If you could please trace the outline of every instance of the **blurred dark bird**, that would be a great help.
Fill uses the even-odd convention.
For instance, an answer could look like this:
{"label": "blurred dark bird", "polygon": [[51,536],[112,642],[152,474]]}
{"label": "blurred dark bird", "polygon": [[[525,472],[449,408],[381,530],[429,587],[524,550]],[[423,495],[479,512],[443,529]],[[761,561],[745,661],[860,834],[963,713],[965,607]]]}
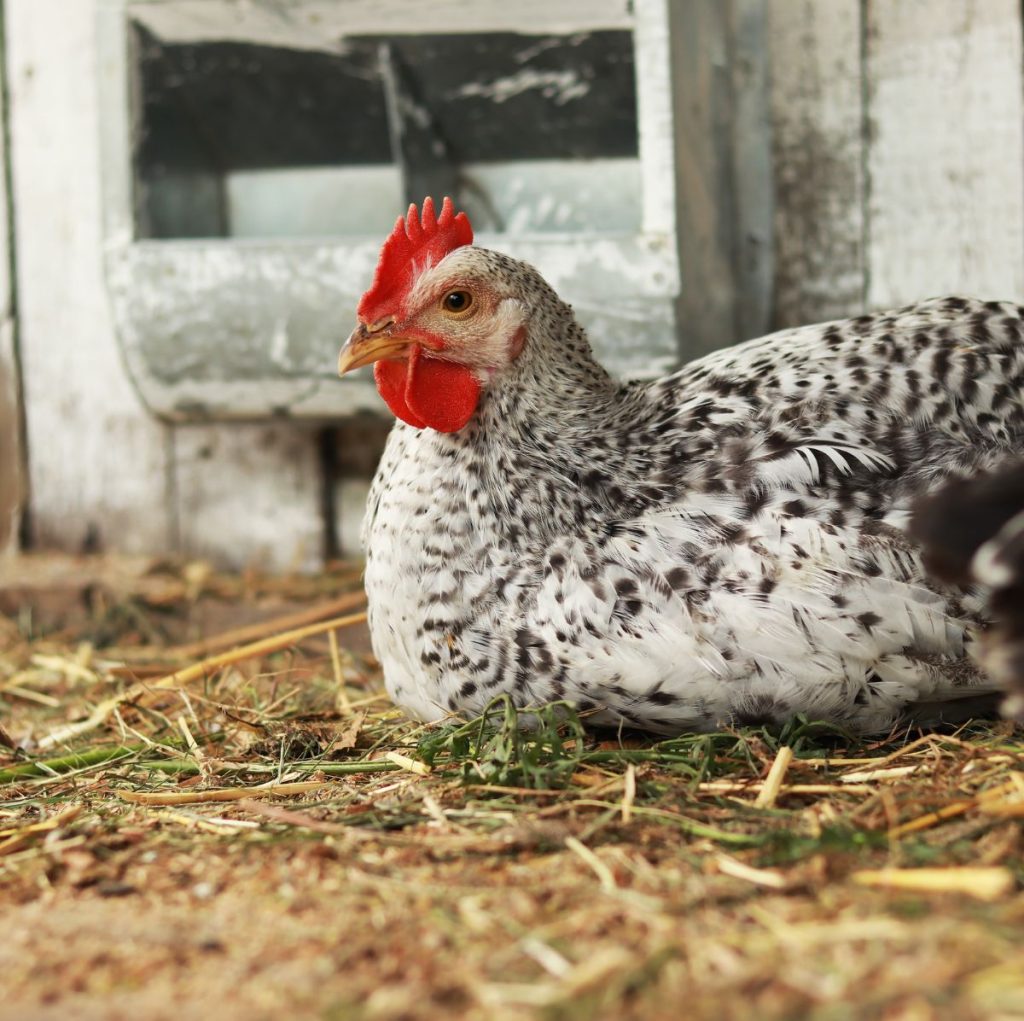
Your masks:
{"label": "blurred dark bird", "polygon": [[567,699],[597,723],[671,733],[755,722],[780,723],[800,713],[862,732],[882,732],[900,721],[956,718],[994,703],[994,686],[966,653],[986,614],[980,598],[929,580],[907,526],[913,501],[951,476],[978,473],[1024,450],[1024,325],[1017,305],[949,297],[874,315],[782,332],[709,355],[655,382],[618,383],[597,363],[575,315],[529,264],[472,245],[471,224],[446,201],[439,216],[428,199],[421,218],[413,205],[383,245],[373,284],[358,306],[358,324],[339,356],[340,373],[372,363],[379,393],[398,417],[372,488],[364,531],[372,638],[392,697],[414,715],[430,721],[453,711],[475,714],[504,692],[520,707]]}
{"label": "blurred dark bird", "polygon": [[982,585],[987,593],[987,610],[993,621],[992,628],[983,635],[977,657],[984,668],[1009,694],[1003,708],[1005,714],[1024,722],[1024,462],[1015,461],[981,477],[952,480],[916,506],[910,533],[921,544],[925,567],[941,580],[960,586]]}

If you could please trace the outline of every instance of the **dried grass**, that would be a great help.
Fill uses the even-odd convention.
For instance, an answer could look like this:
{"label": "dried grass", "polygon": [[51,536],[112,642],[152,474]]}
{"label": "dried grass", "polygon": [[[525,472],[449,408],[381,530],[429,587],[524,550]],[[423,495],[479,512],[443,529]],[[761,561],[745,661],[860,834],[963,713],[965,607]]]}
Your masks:
{"label": "dried grass", "polygon": [[[345,567],[311,587],[160,565],[151,572],[94,565],[92,577],[118,577],[120,588],[45,634],[32,629],[42,610],[0,619],[0,891],[9,921],[0,952],[5,991],[0,1017],[59,1016],[314,1016],[329,1018],[677,1018],[1013,1017],[1024,1013],[1024,854],[1024,738],[1006,723],[981,722],[948,734],[896,734],[863,743],[800,720],[779,733],[756,729],[655,741],[638,736],[593,734],[565,705],[537,710],[525,731],[512,707],[499,700],[483,720],[417,726],[390,707],[351,613],[360,601],[356,572]],[[238,606],[266,617],[197,637],[187,627]]]}

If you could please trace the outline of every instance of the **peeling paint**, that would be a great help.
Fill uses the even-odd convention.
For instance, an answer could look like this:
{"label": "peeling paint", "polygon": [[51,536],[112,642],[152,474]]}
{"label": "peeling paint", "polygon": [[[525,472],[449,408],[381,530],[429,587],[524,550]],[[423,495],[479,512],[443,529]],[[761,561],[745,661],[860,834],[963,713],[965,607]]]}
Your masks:
{"label": "peeling paint", "polygon": [[[355,305],[376,264],[377,240],[329,244],[316,243],[146,242],[109,253],[107,278],[117,330],[135,382],[151,408],[170,418],[207,417],[252,417],[285,408],[290,415],[339,416],[378,405],[365,380],[336,381],[334,368],[338,348],[353,326]],[[634,235],[535,235],[531,238],[482,234],[480,245],[508,251],[538,266],[552,285],[576,308],[599,354],[615,372],[631,376],[650,376],[673,366],[677,353],[673,308],[678,278],[673,245]]]}
{"label": "peeling paint", "polygon": [[569,69],[562,71],[541,71],[526,67],[514,74],[486,82],[468,82],[450,94],[452,98],[477,97],[491,99],[498,105],[527,91],[539,90],[545,98],[553,99],[556,105],[562,105],[587,95],[590,90],[590,84],[581,78],[576,71]]}

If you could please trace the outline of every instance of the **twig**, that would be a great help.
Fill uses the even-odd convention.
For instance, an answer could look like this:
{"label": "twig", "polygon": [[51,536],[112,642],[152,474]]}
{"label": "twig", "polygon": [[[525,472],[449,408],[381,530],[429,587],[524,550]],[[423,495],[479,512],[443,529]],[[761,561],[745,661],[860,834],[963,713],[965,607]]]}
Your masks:
{"label": "twig", "polygon": [[985,791],[971,799],[952,803],[937,810],[918,817],[888,830],[887,835],[891,840],[931,827],[949,819],[962,815],[974,808],[996,801],[1018,789],[1016,782],[1012,780],[999,786]]}
{"label": "twig", "polygon": [[[401,767],[391,762],[382,760],[347,762],[323,762],[314,760],[283,763],[283,770],[292,774],[297,770],[306,770],[307,774],[320,773],[330,776],[346,776],[399,771]],[[198,775],[201,771],[193,759],[166,759],[144,760],[134,763],[135,768],[176,775]],[[232,773],[277,774],[281,766],[274,764],[235,762],[207,759],[211,773]]]}
{"label": "twig", "polygon": [[632,819],[632,810],[636,796],[636,767],[632,763],[627,766],[624,776],[623,787],[623,796],[621,804],[621,821],[628,826]]}
{"label": "twig", "polygon": [[[780,790],[779,795],[837,794],[861,794],[874,793],[877,788],[864,784],[832,784],[795,783],[786,785],[785,790]],[[706,781],[697,785],[696,789],[701,793],[724,794],[740,794],[758,792],[764,789],[766,782],[723,781]]]}
{"label": "twig", "polygon": [[337,698],[342,712],[347,714],[351,711],[342,668],[339,645],[336,632],[332,630],[327,633],[333,670],[337,687]]}
{"label": "twig", "polygon": [[366,602],[365,591],[343,594],[335,599],[314,606],[250,625],[237,628],[187,644],[167,649],[164,654],[169,658],[191,659],[197,656],[207,656],[214,652],[257,640],[264,634],[292,630],[352,611],[364,606]]}
{"label": "twig", "polygon": [[365,832],[349,825],[316,819],[309,815],[273,805],[268,805],[257,801],[241,800],[236,807],[241,810],[247,811],[281,824],[304,828],[314,832],[351,836],[357,839],[372,839],[378,835],[375,831]]}
{"label": "twig", "polygon": [[49,833],[74,820],[83,810],[83,805],[73,805],[52,817],[14,830],[0,831],[0,835],[7,838],[0,841],[0,857],[20,849],[28,842],[41,833]]}
{"label": "twig", "polygon": [[226,831],[253,830],[259,829],[259,823],[246,820],[234,820],[217,817],[206,817],[192,813],[173,811],[167,811],[159,814],[158,818],[162,821],[167,820],[174,821],[186,826],[190,829],[222,834]]}
{"label": "twig", "polygon": [[5,695],[11,696],[53,708],[59,707],[61,703],[59,699],[31,689],[9,684],[3,689]]}
{"label": "twig", "polygon": [[923,767],[924,763],[918,763],[913,765],[854,771],[842,775],[838,778],[841,783],[858,783],[888,779],[895,779],[911,775]]}
{"label": "twig", "polygon": [[431,768],[425,763],[415,760],[396,751],[387,751],[385,755],[386,760],[405,770],[421,776],[426,776],[430,774]]}
{"label": "twig", "polygon": [[[764,843],[767,838],[765,834],[754,834],[732,833],[698,821],[669,810],[634,805],[632,809],[633,814],[661,819],[673,823],[691,835],[725,843],[749,846],[755,846]],[[610,809],[618,813],[620,805],[593,799],[574,799],[556,807],[566,810],[581,806]],[[544,812],[549,812],[553,809],[545,809]]]}
{"label": "twig", "polygon": [[87,719],[59,727],[38,741],[40,748],[48,748],[100,727],[116,707],[127,701],[141,697],[150,691],[171,689],[199,680],[224,667],[245,660],[264,656],[288,647],[315,635],[364,622],[368,616],[364,611],[281,633],[202,660],[192,666],[182,669],[153,682],[137,682],[118,695],[104,700],[97,705]]}

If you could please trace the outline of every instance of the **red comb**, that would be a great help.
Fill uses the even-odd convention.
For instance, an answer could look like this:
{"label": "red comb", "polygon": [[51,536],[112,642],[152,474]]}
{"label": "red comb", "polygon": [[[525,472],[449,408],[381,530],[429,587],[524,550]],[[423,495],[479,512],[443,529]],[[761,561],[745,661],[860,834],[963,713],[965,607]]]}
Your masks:
{"label": "red comb", "polygon": [[455,215],[451,198],[444,198],[440,215],[435,217],[433,201],[428,197],[423,201],[422,216],[418,213],[416,204],[411,204],[406,218],[399,217],[392,232],[383,244],[371,287],[362,297],[357,308],[357,314],[361,322],[371,324],[395,312],[396,299],[403,295],[412,282],[415,273],[435,264],[455,249],[473,243],[473,229],[464,211]]}

